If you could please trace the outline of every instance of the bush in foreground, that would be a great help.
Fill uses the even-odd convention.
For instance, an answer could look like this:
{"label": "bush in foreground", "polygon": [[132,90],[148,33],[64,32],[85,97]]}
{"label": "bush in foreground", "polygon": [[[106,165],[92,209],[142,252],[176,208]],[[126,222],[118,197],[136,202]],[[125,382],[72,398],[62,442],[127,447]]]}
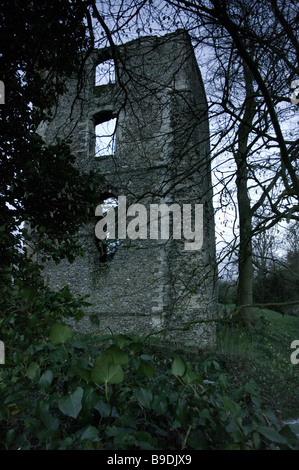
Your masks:
{"label": "bush in foreground", "polygon": [[218,362],[206,360],[203,368],[205,376],[200,375],[197,369],[176,355],[163,367],[155,361],[154,355],[145,354],[145,344],[139,339],[122,335],[98,340],[97,346],[91,349],[86,342],[74,337],[70,329],[62,323],[55,323],[45,338],[28,345],[20,355],[16,352],[12,362],[2,366],[0,388],[1,397],[0,414],[1,425],[0,440],[2,449],[96,449],[100,450],[141,449],[154,450],[249,449],[298,449],[298,441],[289,426],[284,425],[272,411],[263,408],[259,395],[253,383],[249,383],[231,392],[227,377],[221,373]]}

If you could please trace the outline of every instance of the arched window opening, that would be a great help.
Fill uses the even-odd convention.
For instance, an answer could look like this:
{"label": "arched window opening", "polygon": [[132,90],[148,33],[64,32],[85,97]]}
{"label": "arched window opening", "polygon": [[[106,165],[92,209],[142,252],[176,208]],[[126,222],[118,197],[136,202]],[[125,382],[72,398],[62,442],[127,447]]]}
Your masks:
{"label": "arched window opening", "polygon": [[[121,242],[122,241],[116,238],[112,237],[106,225],[105,232],[106,230],[106,237],[103,241],[96,238],[96,244],[99,255],[100,260],[102,263],[108,262],[112,260]],[[104,219],[109,211],[113,210],[115,215],[115,228],[114,230],[116,236],[118,232],[117,222],[118,218],[118,201],[115,197],[110,195],[106,195],[103,201],[102,206],[103,217]]]}
{"label": "arched window opening", "polygon": [[111,59],[99,64],[96,66],[95,75],[95,85],[98,86],[104,85],[111,84],[115,83],[115,68],[114,61]]}

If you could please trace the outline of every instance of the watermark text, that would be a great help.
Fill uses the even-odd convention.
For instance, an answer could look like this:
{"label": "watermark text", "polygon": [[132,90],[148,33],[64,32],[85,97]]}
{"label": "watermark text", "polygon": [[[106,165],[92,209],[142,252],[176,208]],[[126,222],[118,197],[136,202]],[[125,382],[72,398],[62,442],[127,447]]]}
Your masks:
{"label": "watermark text", "polygon": [[299,363],[299,340],[294,340],[291,344],[291,349],[295,349],[295,351],[293,351],[290,358],[291,358],[291,363],[295,365]]}
{"label": "watermark text", "polygon": [[0,341],[0,364],[5,364],[5,346],[3,341]]}
{"label": "watermark text", "polygon": [[0,81],[0,104],[5,104],[5,86],[3,81],[1,79]]}
{"label": "watermark text", "polygon": [[176,203],[170,204],[151,204],[147,207],[142,204],[132,204],[127,209],[126,196],[118,196],[117,217],[116,214],[116,209],[112,207],[105,211],[105,204],[98,205],[95,211],[95,215],[102,218],[97,222],[95,229],[95,234],[98,239],[105,240],[105,238],[122,240],[128,238],[132,240],[141,239],[162,240],[166,240],[170,239],[172,229],[172,238],[177,240],[183,237],[185,241],[184,245],[184,249],[190,251],[201,249],[203,244],[203,204],[182,204],[182,210],[180,205]]}

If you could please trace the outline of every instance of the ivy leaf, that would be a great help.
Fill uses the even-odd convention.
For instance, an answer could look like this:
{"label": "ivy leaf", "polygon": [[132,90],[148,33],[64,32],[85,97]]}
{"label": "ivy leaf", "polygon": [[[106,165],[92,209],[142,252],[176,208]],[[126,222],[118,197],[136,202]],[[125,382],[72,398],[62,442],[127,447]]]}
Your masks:
{"label": "ivy leaf", "polygon": [[241,410],[241,408],[239,404],[235,402],[228,396],[223,396],[222,399],[223,401],[224,409],[228,414],[232,416],[236,416]]}
{"label": "ivy leaf", "polygon": [[200,376],[191,370],[188,367],[185,373],[182,378],[183,382],[187,385],[194,382],[199,383],[203,382],[202,381]]}
{"label": "ivy leaf", "polygon": [[227,376],[224,374],[220,374],[218,378],[218,383],[222,391],[224,391],[224,393],[227,389],[228,391],[229,383]]}
{"label": "ivy leaf", "polygon": [[121,349],[116,346],[111,346],[106,350],[96,359],[95,363],[91,372],[91,380],[96,383],[105,383],[114,384],[121,383],[124,378],[124,373],[121,365],[127,365],[129,361],[127,354],[122,351]]}
{"label": "ivy leaf", "polygon": [[72,394],[68,396],[62,397],[58,400],[58,406],[61,412],[66,415],[76,419],[78,415],[82,408],[82,404],[83,390],[81,387],[77,387],[77,388]]}
{"label": "ivy leaf", "polygon": [[263,435],[265,437],[272,442],[283,444],[287,444],[287,440],[281,435],[276,431],[266,426],[259,426],[257,429],[259,433]]}
{"label": "ivy leaf", "polygon": [[114,345],[112,345],[103,352],[101,356],[106,359],[107,359],[107,361],[112,363],[116,365],[120,365],[121,366],[126,365],[130,362],[129,361],[127,354],[118,347]]}
{"label": "ivy leaf", "polygon": [[144,407],[150,409],[153,398],[153,394],[152,394],[151,390],[144,388],[140,388],[140,389],[136,391],[136,397],[139,403]]}
{"label": "ivy leaf", "polygon": [[111,363],[106,357],[101,355],[96,361],[91,372],[91,380],[96,383],[105,383],[114,384],[121,383],[124,378],[124,373],[122,367],[118,365]]}
{"label": "ivy leaf", "polygon": [[54,345],[57,345],[65,343],[66,341],[72,337],[72,332],[70,328],[62,324],[54,324],[52,328],[49,336],[51,341]]}
{"label": "ivy leaf", "polygon": [[44,410],[42,410],[40,414],[41,421],[43,422],[46,427],[52,431],[56,431],[59,427],[59,425],[60,423],[58,418],[57,417],[53,417],[51,414]]}
{"label": "ivy leaf", "polygon": [[175,358],[172,364],[171,370],[173,375],[182,377],[184,374],[186,370],[186,366],[185,364],[178,355],[175,355]]}
{"label": "ivy leaf", "polygon": [[119,417],[119,415],[115,407],[113,405],[112,409],[108,404],[101,400],[99,400],[94,407],[94,409],[98,411],[100,413],[101,417],[107,418],[108,417]]}
{"label": "ivy leaf", "polygon": [[31,380],[33,380],[35,379],[37,374],[39,370],[39,365],[35,362],[31,362],[28,367],[25,375]]}
{"label": "ivy leaf", "polygon": [[81,436],[81,441],[86,440],[94,442],[99,440],[99,433],[96,427],[89,425],[84,430]]}
{"label": "ivy leaf", "polygon": [[45,391],[49,390],[50,387],[53,379],[53,374],[51,370],[46,370],[42,375],[39,380],[39,385],[42,390]]}
{"label": "ivy leaf", "polygon": [[146,377],[150,379],[152,379],[155,375],[155,371],[153,367],[145,361],[144,362],[141,358],[139,368],[138,370]]}

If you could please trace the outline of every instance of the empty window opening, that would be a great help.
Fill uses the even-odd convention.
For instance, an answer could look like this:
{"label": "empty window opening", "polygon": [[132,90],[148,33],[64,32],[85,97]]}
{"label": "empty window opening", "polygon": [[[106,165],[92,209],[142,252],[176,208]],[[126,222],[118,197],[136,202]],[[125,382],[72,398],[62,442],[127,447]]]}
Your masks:
{"label": "empty window opening", "polygon": [[[112,237],[107,226],[106,225],[105,230],[107,232],[105,240],[100,240],[96,238],[96,244],[99,255],[100,260],[102,263],[108,262],[112,260],[121,242],[118,238]],[[102,207],[103,217],[104,219],[109,211],[113,210],[115,215],[115,229],[114,227],[115,236],[117,236],[118,230],[117,224],[118,214],[118,200],[113,196],[108,196],[103,200]]]}
{"label": "empty window opening", "polygon": [[95,126],[95,157],[112,156],[115,152],[115,138],[116,122],[116,118],[108,121],[103,122]]}
{"label": "empty window opening", "polygon": [[114,61],[111,59],[97,65],[95,72],[95,85],[98,86],[104,85],[111,84],[115,83],[115,68]]}
{"label": "empty window opening", "polygon": [[94,139],[93,143],[94,147],[94,157],[112,156],[115,152],[115,145],[116,123],[116,119],[113,114],[112,110],[104,110],[100,111],[93,116],[94,134]]}

